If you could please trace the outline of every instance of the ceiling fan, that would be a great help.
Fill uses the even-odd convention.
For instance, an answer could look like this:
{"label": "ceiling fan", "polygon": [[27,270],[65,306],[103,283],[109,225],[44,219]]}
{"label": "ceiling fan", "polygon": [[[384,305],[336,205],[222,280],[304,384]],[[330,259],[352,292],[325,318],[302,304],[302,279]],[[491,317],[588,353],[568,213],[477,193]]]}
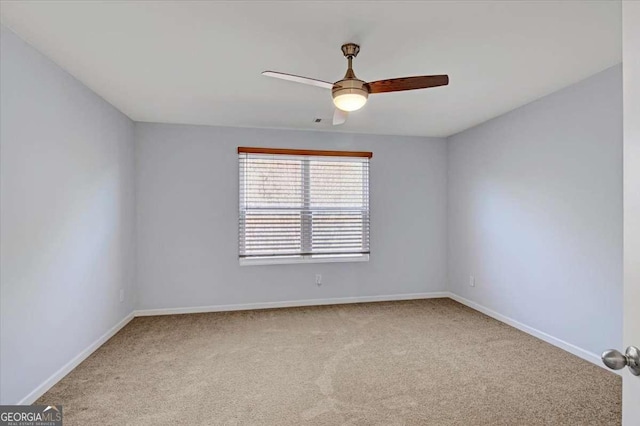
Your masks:
{"label": "ceiling fan", "polygon": [[353,43],[348,43],[341,46],[342,51],[348,62],[348,69],[343,79],[333,83],[295,75],[272,71],[263,71],[262,75],[273,77],[332,90],[333,103],[336,107],[333,118],[333,125],[339,125],[345,122],[349,112],[358,110],[364,106],[370,94],[391,92],[420,89],[449,85],[448,75],[417,76],[365,82],[357,78],[352,68],[352,60],[359,54],[360,46]]}

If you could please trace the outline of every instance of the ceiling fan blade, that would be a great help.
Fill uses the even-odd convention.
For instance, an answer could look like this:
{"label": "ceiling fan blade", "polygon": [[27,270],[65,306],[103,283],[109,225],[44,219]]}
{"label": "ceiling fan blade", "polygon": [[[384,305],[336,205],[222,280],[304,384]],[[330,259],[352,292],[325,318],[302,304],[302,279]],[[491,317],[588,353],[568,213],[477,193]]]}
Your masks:
{"label": "ceiling fan blade", "polygon": [[448,75],[434,75],[432,76],[419,76],[381,80],[367,83],[370,93],[380,93],[402,91],[428,88],[448,85],[449,81]]}
{"label": "ceiling fan blade", "polygon": [[299,76],[295,75],[272,71],[263,71],[262,75],[299,83],[310,85],[327,89],[332,89],[333,84],[325,81]]}
{"label": "ceiling fan blade", "polygon": [[348,116],[348,112],[336,108],[334,112],[333,119],[333,124],[334,126],[344,124],[346,121]]}

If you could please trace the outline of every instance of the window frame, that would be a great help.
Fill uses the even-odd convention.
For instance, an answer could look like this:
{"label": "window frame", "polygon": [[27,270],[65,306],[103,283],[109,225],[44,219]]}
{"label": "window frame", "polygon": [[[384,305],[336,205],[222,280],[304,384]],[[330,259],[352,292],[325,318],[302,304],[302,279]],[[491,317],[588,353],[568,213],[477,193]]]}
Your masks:
{"label": "window frame", "polygon": [[[368,262],[370,257],[370,249],[368,253],[328,254],[323,253],[292,255],[270,255],[250,257],[240,257],[240,246],[237,247],[239,266],[320,263]],[[238,155],[245,154],[262,154],[319,157],[343,157],[359,158],[366,157],[369,161],[372,157],[372,152],[336,151],[260,148],[238,147]],[[310,217],[314,210],[311,205],[310,185],[303,185],[303,204],[300,210],[301,218],[301,250],[309,252],[312,246],[310,238],[312,221],[304,217]],[[363,188],[367,194],[366,201],[368,227],[363,220],[363,239],[369,238],[370,228],[370,166],[366,167],[367,176],[363,181]],[[311,157],[308,161],[302,161],[302,180],[308,180]],[[241,238],[240,229],[238,227],[238,245]],[[240,187],[238,193],[238,206],[240,206]],[[238,183],[241,184],[240,169],[238,173],[239,177]],[[237,219],[240,221],[241,210]]]}

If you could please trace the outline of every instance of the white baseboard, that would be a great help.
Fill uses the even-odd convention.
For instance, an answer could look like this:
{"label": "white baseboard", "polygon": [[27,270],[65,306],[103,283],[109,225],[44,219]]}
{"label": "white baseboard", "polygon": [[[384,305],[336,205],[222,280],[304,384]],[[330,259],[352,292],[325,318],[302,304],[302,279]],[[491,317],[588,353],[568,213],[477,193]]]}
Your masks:
{"label": "white baseboard", "polygon": [[17,403],[19,405],[28,405],[32,404],[52,387],[81,363],[132,320],[135,314],[132,312],[101,336],[75,357],[52,375],[35,389]]}
{"label": "white baseboard", "polygon": [[[482,305],[453,293],[449,293],[450,298],[458,302],[484,314],[542,340],[581,358],[594,364],[602,368],[606,369],[598,355],[567,342],[508,317],[492,310]],[[621,373],[614,371],[613,372],[620,375]],[[606,371],[613,371],[608,369]]]}
{"label": "white baseboard", "polygon": [[242,304],[232,304],[193,307],[151,309],[137,310],[133,313],[136,317],[141,316],[149,316],[200,313],[265,309],[327,305],[361,303],[387,301],[393,301],[423,299],[436,298],[446,298],[450,296],[450,292],[432,292],[428,293],[414,293],[406,294],[351,297],[315,299],[254,303]]}

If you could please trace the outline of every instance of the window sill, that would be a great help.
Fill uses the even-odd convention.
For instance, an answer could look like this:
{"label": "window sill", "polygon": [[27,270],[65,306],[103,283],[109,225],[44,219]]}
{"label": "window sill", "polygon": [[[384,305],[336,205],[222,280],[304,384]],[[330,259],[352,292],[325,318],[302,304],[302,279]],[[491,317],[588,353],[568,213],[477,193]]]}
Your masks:
{"label": "window sill", "polygon": [[364,255],[346,256],[311,257],[307,256],[283,258],[239,258],[239,266],[275,265],[290,264],[321,263],[334,263],[357,262],[369,262],[369,254]]}

